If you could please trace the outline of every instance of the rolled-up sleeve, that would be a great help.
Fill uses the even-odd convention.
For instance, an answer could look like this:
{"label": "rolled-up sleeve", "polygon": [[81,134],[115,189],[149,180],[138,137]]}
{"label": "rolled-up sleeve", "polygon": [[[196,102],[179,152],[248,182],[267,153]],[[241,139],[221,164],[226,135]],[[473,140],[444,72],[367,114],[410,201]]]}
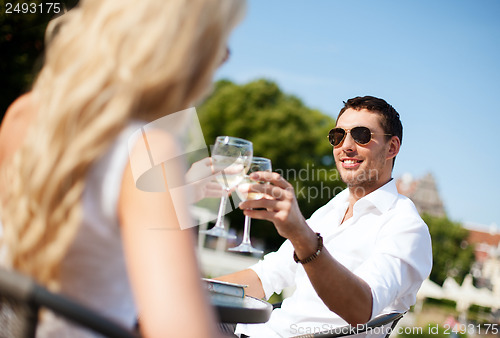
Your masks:
{"label": "rolled-up sleeve", "polygon": [[423,281],[430,273],[432,266],[432,254],[431,241],[427,226],[421,219],[410,219],[403,217],[393,219],[381,229],[377,237],[376,248],[371,256],[353,272],[370,286],[373,298],[372,311],[372,318],[379,314],[390,305],[395,309],[406,310],[415,303],[417,292]]}
{"label": "rolled-up sleeve", "polygon": [[266,298],[268,299],[275,293],[281,293],[283,289],[290,286],[294,281],[294,277],[297,265],[293,260],[293,245],[287,240],[281,246],[278,251],[269,253],[262,258],[264,259],[249,268],[256,272],[262,283]]}

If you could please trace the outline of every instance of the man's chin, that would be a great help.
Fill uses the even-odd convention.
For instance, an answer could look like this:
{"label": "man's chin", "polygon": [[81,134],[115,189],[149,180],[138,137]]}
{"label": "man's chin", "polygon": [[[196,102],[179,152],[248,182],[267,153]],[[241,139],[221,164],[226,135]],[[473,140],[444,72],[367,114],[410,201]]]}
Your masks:
{"label": "man's chin", "polygon": [[341,179],[348,187],[352,186],[356,186],[360,184],[361,183],[357,175],[354,174],[356,173],[351,172],[349,173],[342,173],[341,175]]}
{"label": "man's chin", "polygon": [[365,179],[362,177],[357,176],[355,175],[356,176],[352,176],[344,177],[346,176],[341,177],[343,182],[345,183],[348,188],[363,188],[368,185],[369,185],[369,182]]}

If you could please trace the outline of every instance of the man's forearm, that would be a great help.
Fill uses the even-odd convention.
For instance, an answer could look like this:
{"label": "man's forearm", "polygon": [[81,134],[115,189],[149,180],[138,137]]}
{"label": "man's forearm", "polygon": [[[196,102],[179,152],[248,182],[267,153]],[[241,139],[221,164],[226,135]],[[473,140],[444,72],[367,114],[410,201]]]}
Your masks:
{"label": "man's forearm", "polygon": [[[252,191],[261,192],[274,197],[273,199],[248,200],[241,203],[240,207],[246,216],[253,218],[271,221],[280,235],[291,242],[299,260],[305,260],[318,250],[318,238],[314,232],[309,226],[301,212],[293,190],[293,186],[277,173],[261,172],[251,174],[251,179],[272,183],[266,184],[252,185]],[[305,270],[311,282],[317,293],[330,310],[336,313],[349,323],[354,325],[368,321],[371,315],[372,299],[370,287],[362,280],[347,269],[331,256],[325,248],[322,253],[314,260],[304,265]]]}
{"label": "man's forearm", "polygon": [[[355,325],[367,322],[371,318],[372,300],[371,289],[367,283],[350,271],[331,256],[327,249],[324,247],[317,258],[303,266],[316,292],[330,310],[336,313],[350,324]],[[314,253],[317,249],[317,237],[311,230],[312,236],[305,236],[299,241],[297,240],[293,242],[297,255],[299,259],[304,259]]]}
{"label": "man's forearm", "polygon": [[258,276],[252,269],[246,269],[241,271],[227,275],[216,278],[218,280],[239,284],[248,285],[246,289],[246,295],[261,299],[265,297],[265,295],[260,278]]}

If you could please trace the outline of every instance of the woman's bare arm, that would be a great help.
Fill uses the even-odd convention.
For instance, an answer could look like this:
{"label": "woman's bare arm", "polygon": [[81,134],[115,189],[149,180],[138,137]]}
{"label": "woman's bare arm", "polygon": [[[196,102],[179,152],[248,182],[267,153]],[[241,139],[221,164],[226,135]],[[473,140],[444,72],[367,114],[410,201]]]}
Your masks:
{"label": "woman's bare arm", "polygon": [[[145,192],[136,188],[131,169],[129,164],[124,174],[119,205],[119,213],[121,221],[125,253],[132,285],[139,313],[142,333],[147,337],[212,337],[218,334],[216,328],[216,320],[202,286],[200,273],[194,249],[193,233],[190,229],[180,230],[172,198],[167,188],[165,192]],[[166,147],[175,146],[174,140],[159,137]]]}

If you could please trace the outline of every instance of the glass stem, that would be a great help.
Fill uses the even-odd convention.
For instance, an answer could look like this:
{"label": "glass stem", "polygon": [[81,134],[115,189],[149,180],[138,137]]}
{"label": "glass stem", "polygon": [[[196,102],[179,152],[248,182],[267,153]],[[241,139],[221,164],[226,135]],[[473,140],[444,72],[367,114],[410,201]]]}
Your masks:
{"label": "glass stem", "polygon": [[249,244],[250,244],[250,225],[251,219],[249,216],[245,216],[244,225],[244,232],[243,236],[242,243]]}
{"label": "glass stem", "polygon": [[215,227],[224,228],[225,228],[224,222],[224,218],[225,212],[226,207],[229,194],[229,192],[226,188],[224,191],[224,193],[221,198],[220,205],[218,213],[217,220]]}

